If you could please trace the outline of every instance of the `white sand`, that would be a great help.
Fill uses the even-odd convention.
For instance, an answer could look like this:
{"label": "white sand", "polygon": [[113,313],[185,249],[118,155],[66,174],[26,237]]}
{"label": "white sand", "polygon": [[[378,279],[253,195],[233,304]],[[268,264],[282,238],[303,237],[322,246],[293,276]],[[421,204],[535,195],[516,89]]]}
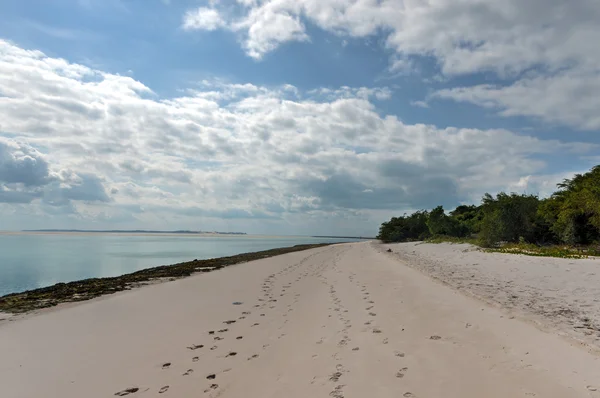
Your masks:
{"label": "white sand", "polygon": [[129,388],[138,389],[127,397],[287,397],[322,397],[347,398],[386,397],[471,398],[494,397],[600,397],[600,362],[596,356],[552,333],[543,332],[529,323],[507,317],[503,312],[459,293],[382,253],[382,247],[366,242],[315,249],[247,263],[168,283],[158,284],[0,324],[0,394],[1,398],[58,397],[110,397]]}
{"label": "white sand", "polygon": [[455,288],[511,310],[514,314],[536,322],[540,326],[576,339],[596,349],[600,349],[600,259],[567,259],[484,252],[471,245],[461,244],[437,244],[403,243],[383,246],[392,248],[394,256]]}

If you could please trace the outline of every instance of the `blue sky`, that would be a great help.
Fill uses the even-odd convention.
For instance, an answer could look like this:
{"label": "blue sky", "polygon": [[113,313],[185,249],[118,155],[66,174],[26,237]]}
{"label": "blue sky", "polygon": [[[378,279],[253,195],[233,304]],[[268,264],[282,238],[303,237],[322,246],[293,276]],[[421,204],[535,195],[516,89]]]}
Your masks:
{"label": "blue sky", "polygon": [[380,222],[393,215],[441,203],[449,209],[461,203],[477,202],[484,192],[513,191],[548,195],[561,179],[599,163],[600,56],[592,44],[600,40],[600,6],[592,0],[569,2],[467,0],[458,4],[445,0],[433,4],[417,0],[242,0],[234,1],[100,0],[4,1],[0,5],[0,74],[9,77],[0,83],[0,229],[45,228],[136,228],[245,230],[256,233],[374,234]]}

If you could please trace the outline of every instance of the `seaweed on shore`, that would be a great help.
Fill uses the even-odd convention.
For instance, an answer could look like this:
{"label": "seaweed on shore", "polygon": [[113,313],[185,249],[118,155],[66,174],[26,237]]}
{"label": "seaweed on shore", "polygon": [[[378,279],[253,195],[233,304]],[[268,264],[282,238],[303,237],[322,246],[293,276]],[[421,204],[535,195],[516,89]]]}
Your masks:
{"label": "seaweed on shore", "polygon": [[65,283],[59,283],[51,286],[18,293],[13,293],[0,297],[0,312],[15,313],[22,313],[34,310],[55,306],[61,303],[82,301],[91,299],[96,297],[134,288],[150,282],[164,279],[173,280],[183,278],[196,273],[208,272],[220,269],[227,266],[279,255],[326,246],[331,244],[305,244],[256,252],[244,253],[232,256],[202,260],[196,260],[169,265],[154,267],[115,277],[93,278]]}

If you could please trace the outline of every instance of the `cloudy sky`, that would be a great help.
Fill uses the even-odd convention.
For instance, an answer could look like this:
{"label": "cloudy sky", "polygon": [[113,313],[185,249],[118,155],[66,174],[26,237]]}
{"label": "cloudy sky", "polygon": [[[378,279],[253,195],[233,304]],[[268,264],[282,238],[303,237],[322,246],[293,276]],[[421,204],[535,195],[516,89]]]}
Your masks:
{"label": "cloudy sky", "polygon": [[393,215],[441,204],[450,209],[461,203],[477,203],[484,192],[509,191],[547,195],[559,180],[600,163],[600,2],[594,0],[45,0],[1,0],[0,5],[0,231],[33,228],[195,229],[274,234],[375,234],[380,223]]}

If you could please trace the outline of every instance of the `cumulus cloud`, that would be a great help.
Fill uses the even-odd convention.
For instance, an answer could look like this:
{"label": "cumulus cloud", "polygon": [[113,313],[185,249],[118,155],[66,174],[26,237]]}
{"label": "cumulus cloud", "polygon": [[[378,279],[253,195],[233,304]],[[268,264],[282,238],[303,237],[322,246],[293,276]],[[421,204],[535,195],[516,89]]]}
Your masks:
{"label": "cumulus cloud", "polygon": [[207,31],[215,30],[225,25],[225,21],[221,17],[220,13],[215,9],[204,7],[200,7],[196,9],[186,12],[183,21],[182,29],[189,30],[209,30]]}
{"label": "cumulus cloud", "polygon": [[[418,68],[415,60],[426,58],[435,60],[443,76],[450,77],[485,72],[490,72],[505,83],[497,87],[484,86],[464,87],[439,93],[438,97],[469,102],[497,110],[504,116],[522,115],[536,117],[548,122],[564,124],[583,130],[596,130],[600,128],[600,121],[594,111],[599,105],[596,93],[600,83],[600,53],[596,48],[600,38],[600,2],[593,0],[533,0],[525,2],[518,0],[468,0],[457,2],[452,0],[426,1],[384,0],[380,1],[362,0],[237,0],[238,7],[225,18],[220,26],[240,34],[248,56],[258,59],[288,41],[310,41],[306,27],[307,22],[338,36],[360,38],[383,34],[387,46],[395,53],[391,56],[389,71],[394,74],[413,74]],[[216,3],[210,11],[216,13],[220,6]]]}
{"label": "cumulus cloud", "polygon": [[486,192],[504,189],[524,177],[543,173],[546,165],[542,158],[561,152],[577,156],[599,149],[594,146],[528,137],[505,130],[482,130],[405,124],[394,116],[382,114],[375,104],[392,96],[390,88],[330,88],[304,92],[290,85],[268,87],[208,80],[178,97],[161,99],[141,82],[51,57],[0,41],[0,75],[8,77],[0,81],[0,131],[7,133],[0,147],[0,201],[37,207],[39,212],[69,211],[70,216],[86,220],[124,220],[142,225],[170,225],[177,228],[208,220],[218,220],[209,225],[223,225],[224,220],[260,221],[262,225],[313,225],[324,220],[336,220],[342,225],[368,225],[365,220],[398,211],[442,203],[450,206]]}
{"label": "cumulus cloud", "polygon": [[39,186],[47,184],[50,178],[48,164],[39,151],[24,143],[20,143],[6,138],[0,137],[0,183],[13,184],[20,183],[27,187],[34,186]]}
{"label": "cumulus cloud", "polygon": [[524,78],[508,86],[480,85],[439,90],[432,95],[433,98],[450,99],[461,102],[467,102],[487,108],[499,110],[500,114],[506,116],[529,116],[551,123],[559,123],[585,130],[600,130],[600,98],[597,94],[600,90],[600,69],[594,73],[582,74],[578,72],[570,71],[550,76],[540,76]]}
{"label": "cumulus cloud", "polygon": [[36,199],[41,199],[46,203],[58,206],[69,206],[71,200],[108,202],[109,198],[106,193],[103,186],[98,177],[90,174],[78,174],[68,170],[61,170],[53,172],[45,158],[38,150],[26,143],[0,136],[0,203],[29,203]]}

